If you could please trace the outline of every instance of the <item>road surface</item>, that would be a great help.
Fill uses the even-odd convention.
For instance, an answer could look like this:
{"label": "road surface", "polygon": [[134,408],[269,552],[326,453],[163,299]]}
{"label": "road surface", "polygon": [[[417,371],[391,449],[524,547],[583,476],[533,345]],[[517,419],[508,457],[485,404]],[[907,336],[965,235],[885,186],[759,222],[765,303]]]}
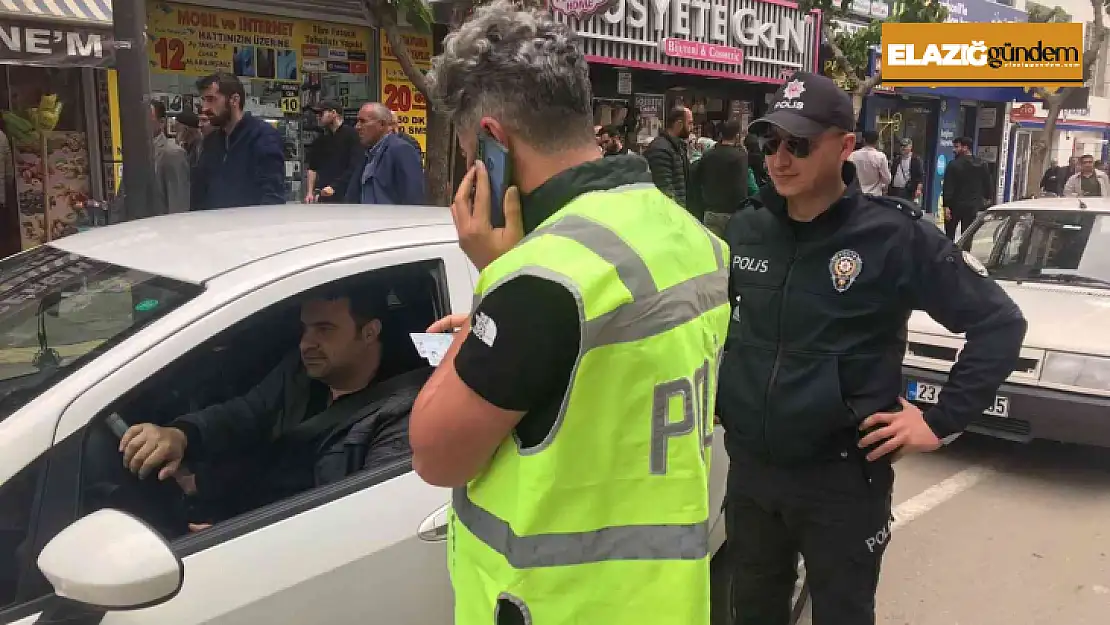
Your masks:
{"label": "road surface", "polygon": [[885,559],[878,597],[877,623],[881,625],[1104,625],[1110,622],[1110,451],[1040,442],[1026,446],[967,434],[939,453],[907,458],[897,464],[895,496],[895,531]]}

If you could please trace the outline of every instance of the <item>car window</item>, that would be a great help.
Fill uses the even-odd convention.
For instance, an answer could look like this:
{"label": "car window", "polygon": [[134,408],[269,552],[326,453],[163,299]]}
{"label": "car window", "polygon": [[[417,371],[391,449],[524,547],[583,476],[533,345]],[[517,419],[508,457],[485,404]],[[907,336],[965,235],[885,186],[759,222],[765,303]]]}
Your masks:
{"label": "car window", "polygon": [[200,287],[76,255],[48,246],[41,247],[0,261],[0,421],[79,368],[97,354],[187,301],[200,291]]}
{"label": "car window", "polygon": [[[168,481],[138,480],[122,466],[117,439],[103,421],[94,422],[87,433],[82,462],[82,515],[106,507],[125,510],[141,518],[169,539],[190,540],[262,507],[276,507],[309,491],[323,491],[360,473],[398,469],[408,473],[412,455],[407,444],[407,413],[432,368],[416,351],[408,334],[421,331],[449,310],[443,264],[436,260],[372,271],[317,287],[261,310],[204,343],[133,389],[100,416],[117,415],[128,425],[148,423],[184,429],[193,446],[181,472]],[[349,355],[380,354],[380,363],[365,389],[351,388],[352,373],[338,370],[350,364]],[[365,325],[346,325],[357,307],[367,305],[380,329],[368,335],[357,334]],[[263,366],[248,367],[248,362],[262,354]],[[352,392],[335,396],[340,386]],[[340,313],[331,305],[340,302]]]}
{"label": "car window", "polygon": [[1110,215],[1079,211],[1017,211],[995,210],[988,213],[961,243],[963,248],[981,261],[994,278],[1040,282],[1065,282],[1100,288],[1110,288]]}

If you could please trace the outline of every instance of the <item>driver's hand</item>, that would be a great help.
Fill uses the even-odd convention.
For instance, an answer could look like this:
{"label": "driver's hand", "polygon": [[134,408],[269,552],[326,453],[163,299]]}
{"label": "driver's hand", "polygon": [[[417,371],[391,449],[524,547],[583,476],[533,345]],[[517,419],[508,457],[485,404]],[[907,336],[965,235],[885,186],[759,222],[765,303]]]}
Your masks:
{"label": "driver's hand", "polygon": [[314,203],[316,200],[315,192],[310,191],[305,195],[304,203],[309,204]]}
{"label": "driver's hand", "polygon": [[320,195],[323,197],[330,197],[335,194],[335,190],[330,186],[326,186],[321,190]]}
{"label": "driver's hand", "polygon": [[143,479],[154,470],[160,468],[157,479],[164,480],[174,475],[181,466],[187,444],[187,439],[183,431],[170,427],[162,427],[148,423],[131,426],[121,438],[119,449],[124,455],[124,466]]}
{"label": "driver's hand", "polygon": [[172,476],[185,494],[189,496],[194,496],[197,494],[196,477],[187,467],[181,466]]}

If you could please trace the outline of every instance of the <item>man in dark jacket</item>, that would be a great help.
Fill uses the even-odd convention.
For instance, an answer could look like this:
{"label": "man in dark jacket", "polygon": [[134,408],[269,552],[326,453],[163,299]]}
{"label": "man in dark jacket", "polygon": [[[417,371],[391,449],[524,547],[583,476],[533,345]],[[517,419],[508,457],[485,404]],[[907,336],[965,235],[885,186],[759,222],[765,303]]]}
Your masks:
{"label": "man in dark jacket", "polygon": [[196,173],[199,178],[193,190],[198,194],[193,203],[196,210],[202,210],[259,205],[281,204],[285,203],[285,162],[282,137],[274,127],[244,111],[245,92],[242,83],[233,75],[221,72],[204,77],[196,82],[203,102],[203,113],[216,130],[205,137]]}
{"label": "man in dark jacket", "polygon": [[723,236],[729,220],[736,209],[740,207],[748,197],[748,158],[746,150],[740,143],[740,121],[730,120],[723,124],[721,140],[693,165],[688,193],[688,208],[699,207],[704,212],[703,220],[709,229],[719,236]]}
{"label": "man in dark jacket", "polygon": [[955,159],[949,164],[944,174],[942,190],[942,201],[945,208],[945,231],[949,239],[955,239],[958,225],[965,232],[980,211],[987,207],[993,192],[989,170],[985,162],[972,154],[973,142],[969,137],[959,137],[954,142]]}
{"label": "man in dark jacket", "polygon": [[662,192],[670,197],[683,207],[687,206],[687,192],[690,170],[686,141],[690,134],[693,124],[692,112],[687,108],[677,108],[667,114],[663,131],[650,144],[643,154],[648,162],[654,183]]}
{"label": "man in dark jacket", "polygon": [[365,154],[355,168],[345,196],[345,203],[401,205],[425,205],[425,184],[423,166],[419,150],[392,130],[393,126],[393,116],[391,111],[381,103],[367,103],[360,109],[356,126]]}
{"label": "man in dark jacket", "polygon": [[332,203],[341,201],[349,185],[353,170],[361,159],[358,135],[354,128],[344,123],[342,105],[334,101],[324,101],[314,108],[319,124],[323,129],[323,134],[312,143],[306,168],[307,172],[307,185],[305,203]]}
{"label": "man in dark jacket", "polygon": [[890,161],[892,182],[891,180],[889,195],[920,203],[923,190],[924,174],[924,167],[921,158],[913,153],[913,141],[904,137],[901,141],[901,154]]}
{"label": "man in dark jacket", "polygon": [[[131,426],[120,442],[127,468],[141,476],[156,473],[161,481],[174,477],[186,492],[215,507],[211,516],[224,518],[297,494],[335,476],[335,466],[319,475],[318,460],[340,442],[351,426],[377,414],[381,408],[371,405],[399,390],[384,382],[380,319],[387,299],[374,288],[342,290],[326,287],[306,296],[300,311],[303,330],[298,354],[291,354],[245,395],[174,419],[166,427],[148,423]],[[407,421],[391,411],[394,418],[363,424],[362,435],[368,437],[360,466],[372,468],[408,456]],[[411,385],[418,391],[423,380],[414,380]]]}

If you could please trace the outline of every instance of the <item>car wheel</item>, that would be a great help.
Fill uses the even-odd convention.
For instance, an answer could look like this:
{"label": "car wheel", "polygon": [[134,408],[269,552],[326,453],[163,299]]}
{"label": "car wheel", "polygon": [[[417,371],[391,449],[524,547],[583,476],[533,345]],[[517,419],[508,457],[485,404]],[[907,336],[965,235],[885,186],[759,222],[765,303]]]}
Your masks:
{"label": "car wheel", "polygon": [[[711,625],[732,625],[731,602],[731,572],[725,557],[726,546],[722,546],[711,562]],[[802,622],[809,615],[809,586],[806,578],[804,562],[799,556],[798,569],[798,577],[791,603],[791,625],[796,625]]]}

